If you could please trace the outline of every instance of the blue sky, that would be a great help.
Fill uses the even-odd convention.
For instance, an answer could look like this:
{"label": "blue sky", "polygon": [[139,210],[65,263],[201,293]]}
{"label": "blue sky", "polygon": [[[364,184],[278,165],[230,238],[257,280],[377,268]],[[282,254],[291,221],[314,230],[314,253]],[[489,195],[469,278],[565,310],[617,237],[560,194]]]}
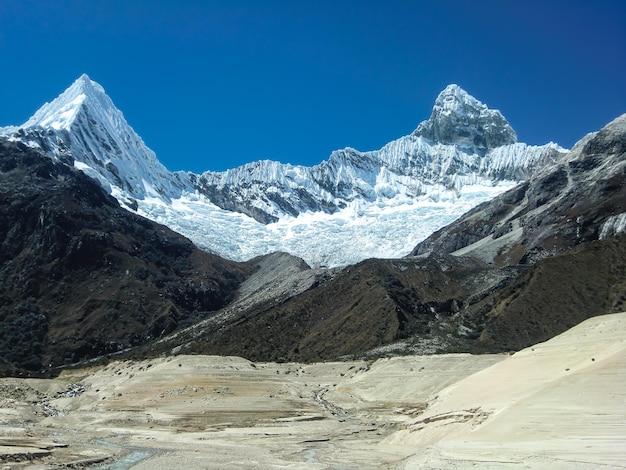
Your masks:
{"label": "blue sky", "polygon": [[222,170],[264,158],[295,164],[313,165],[327,158],[332,150],[348,146],[369,151],[410,132],[429,115],[437,94],[449,83],[456,83],[490,107],[500,109],[524,143],[541,144],[553,140],[568,148],[586,133],[597,129],[626,111],[626,1],[563,1],[377,1],[273,0],[257,1],[125,0],[90,1],[68,0],[0,0],[0,126],[23,123],[43,102],[52,100],[84,72],[101,84],[145,142],[170,170]]}

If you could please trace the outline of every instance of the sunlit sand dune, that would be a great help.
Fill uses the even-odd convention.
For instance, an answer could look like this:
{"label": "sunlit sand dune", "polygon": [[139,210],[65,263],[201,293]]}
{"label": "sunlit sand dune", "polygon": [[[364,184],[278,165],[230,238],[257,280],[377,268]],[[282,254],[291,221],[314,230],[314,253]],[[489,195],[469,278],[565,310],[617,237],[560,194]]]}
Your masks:
{"label": "sunlit sand dune", "polygon": [[626,313],[593,318],[549,341],[510,355],[470,355],[410,356],[377,360],[306,364],[255,363],[236,357],[180,356],[137,362],[112,362],[105,366],[65,372],[54,380],[0,379],[0,460],[6,468],[55,468],[60,465],[145,469],[268,468],[408,468],[620,468],[626,460]]}

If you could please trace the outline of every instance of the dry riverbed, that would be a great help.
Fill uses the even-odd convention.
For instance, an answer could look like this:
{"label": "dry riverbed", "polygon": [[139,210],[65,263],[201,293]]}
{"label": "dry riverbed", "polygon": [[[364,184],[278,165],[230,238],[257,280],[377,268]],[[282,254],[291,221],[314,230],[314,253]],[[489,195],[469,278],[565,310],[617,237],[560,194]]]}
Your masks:
{"label": "dry riverbed", "polygon": [[239,469],[243,468],[280,469],[468,468],[617,468],[626,461],[626,313],[595,318],[552,340],[512,355],[468,355],[412,356],[377,360],[310,364],[253,363],[237,357],[175,356],[137,362],[115,362],[94,368],[67,371],[54,380],[0,378],[0,469],[28,468]]}

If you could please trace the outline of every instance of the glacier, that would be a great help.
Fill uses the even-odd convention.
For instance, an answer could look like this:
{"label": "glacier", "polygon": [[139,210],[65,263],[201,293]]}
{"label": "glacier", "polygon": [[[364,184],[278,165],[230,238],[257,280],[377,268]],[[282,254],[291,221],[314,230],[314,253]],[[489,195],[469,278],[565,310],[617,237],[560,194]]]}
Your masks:
{"label": "glacier", "polygon": [[537,147],[518,142],[516,134],[499,111],[490,109],[456,85],[448,85],[437,98],[430,118],[420,124],[414,132],[389,143],[379,150],[363,152],[350,148],[334,151],[328,159],[312,167],[284,164],[268,160],[254,162],[222,172],[193,173],[168,171],[127,122],[100,85],[84,74],[54,101],[44,104],[24,125],[0,128],[0,137],[22,142],[75,167],[98,181],[124,207],[187,236],[199,247],[229,259],[241,261],[278,251],[288,252],[303,259],[312,267],[332,267],[352,264],[367,258],[397,258],[408,254],[417,243],[477,205],[505,191],[565,154],[566,150],[553,143]]}

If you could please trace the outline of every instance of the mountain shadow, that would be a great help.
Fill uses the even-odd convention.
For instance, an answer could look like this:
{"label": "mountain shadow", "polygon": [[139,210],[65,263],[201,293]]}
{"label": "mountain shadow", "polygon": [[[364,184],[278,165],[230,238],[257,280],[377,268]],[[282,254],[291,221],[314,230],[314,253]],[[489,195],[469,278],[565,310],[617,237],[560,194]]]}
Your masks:
{"label": "mountain shadow", "polygon": [[371,259],[339,269],[312,269],[300,259],[283,253],[260,257],[245,263],[233,263],[198,250],[185,237],[123,210],[89,178],[22,145],[3,142],[0,147],[0,302],[0,354],[4,371],[16,366],[37,370],[48,364],[59,365],[122,350],[122,357],[146,358],[166,354],[204,354],[235,355],[258,361],[314,361],[405,354],[513,351],[550,338],[591,316],[623,311],[626,294],[626,114],[583,140],[567,155],[515,188],[479,206],[419,244],[410,256],[402,259]]}
{"label": "mountain shadow", "polygon": [[145,354],[160,354],[169,351],[239,355],[255,360],[317,361],[352,356],[462,352],[484,353],[516,350],[549,339],[589,317],[625,310],[626,293],[626,114],[596,133],[585,138],[564,158],[513,189],[471,211],[419,244],[410,256],[396,260],[371,259],[327,274],[302,292],[280,301],[257,303],[210,324],[204,324],[154,345]]}
{"label": "mountain shadow", "polygon": [[126,211],[91,178],[22,144],[0,141],[0,357],[12,365],[31,371],[66,364],[135,346],[157,338],[224,306],[232,299],[239,284],[251,271],[247,265],[228,261],[198,249],[187,239],[163,226]]}

